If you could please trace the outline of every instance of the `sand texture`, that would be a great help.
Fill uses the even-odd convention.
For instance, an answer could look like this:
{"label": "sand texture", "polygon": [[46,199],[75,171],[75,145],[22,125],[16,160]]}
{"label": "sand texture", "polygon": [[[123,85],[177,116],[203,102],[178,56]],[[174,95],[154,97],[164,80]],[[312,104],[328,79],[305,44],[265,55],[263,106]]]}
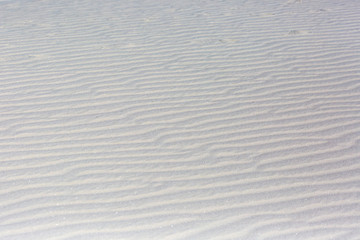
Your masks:
{"label": "sand texture", "polygon": [[360,240],[360,1],[311,0],[252,0],[140,0],[128,1],[106,0],[0,0],[0,240],[231,240]]}

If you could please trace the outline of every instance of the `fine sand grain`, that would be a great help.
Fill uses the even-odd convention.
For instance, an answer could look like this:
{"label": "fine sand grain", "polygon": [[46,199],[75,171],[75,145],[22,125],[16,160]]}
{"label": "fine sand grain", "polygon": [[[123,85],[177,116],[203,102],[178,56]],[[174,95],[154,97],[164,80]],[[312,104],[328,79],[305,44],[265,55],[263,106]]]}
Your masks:
{"label": "fine sand grain", "polygon": [[109,240],[113,239],[200,240],[360,240],[360,1],[310,0],[249,1],[245,0],[159,0],[138,0],[134,1],[96,0],[1,0],[0,8],[0,240]]}

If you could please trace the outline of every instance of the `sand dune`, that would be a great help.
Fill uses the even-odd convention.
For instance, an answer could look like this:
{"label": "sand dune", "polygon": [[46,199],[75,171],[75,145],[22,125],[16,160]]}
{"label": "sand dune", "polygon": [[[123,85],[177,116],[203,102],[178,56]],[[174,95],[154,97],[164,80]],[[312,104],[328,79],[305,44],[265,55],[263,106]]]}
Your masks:
{"label": "sand dune", "polygon": [[134,1],[96,0],[62,1],[38,0],[24,1],[0,1],[0,240],[36,239],[160,239],[169,240],[192,239],[235,239],[239,240],[322,239],[360,240],[360,20],[359,16],[360,2],[354,0],[344,1],[245,1],[187,1]]}

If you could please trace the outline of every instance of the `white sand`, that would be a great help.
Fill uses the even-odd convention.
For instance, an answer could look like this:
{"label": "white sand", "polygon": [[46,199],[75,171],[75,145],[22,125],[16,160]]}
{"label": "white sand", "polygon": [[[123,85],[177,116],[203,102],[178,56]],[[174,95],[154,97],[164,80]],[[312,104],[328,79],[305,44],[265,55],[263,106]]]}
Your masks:
{"label": "white sand", "polygon": [[360,1],[310,0],[297,1],[195,0],[127,1],[105,0],[54,1],[46,0],[1,0],[0,7],[0,240],[99,239],[159,239],[163,240],[198,239],[275,240],[307,239],[360,240]]}

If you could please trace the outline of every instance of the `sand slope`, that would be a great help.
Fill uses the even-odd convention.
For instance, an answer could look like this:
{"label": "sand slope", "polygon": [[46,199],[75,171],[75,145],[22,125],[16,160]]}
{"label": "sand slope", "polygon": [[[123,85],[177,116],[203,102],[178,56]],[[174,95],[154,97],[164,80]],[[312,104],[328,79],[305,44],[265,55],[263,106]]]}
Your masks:
{"label": "sand slope", "polygon": [[0,240],[38,239],[162,239],[166,240],[193,239],[287,240],[292,239],[360,239],[360,34],[359,1],[306,1],[259,1],[141,0],[137,1],[93,0],[63,1],[16,0],[0,2]]}

